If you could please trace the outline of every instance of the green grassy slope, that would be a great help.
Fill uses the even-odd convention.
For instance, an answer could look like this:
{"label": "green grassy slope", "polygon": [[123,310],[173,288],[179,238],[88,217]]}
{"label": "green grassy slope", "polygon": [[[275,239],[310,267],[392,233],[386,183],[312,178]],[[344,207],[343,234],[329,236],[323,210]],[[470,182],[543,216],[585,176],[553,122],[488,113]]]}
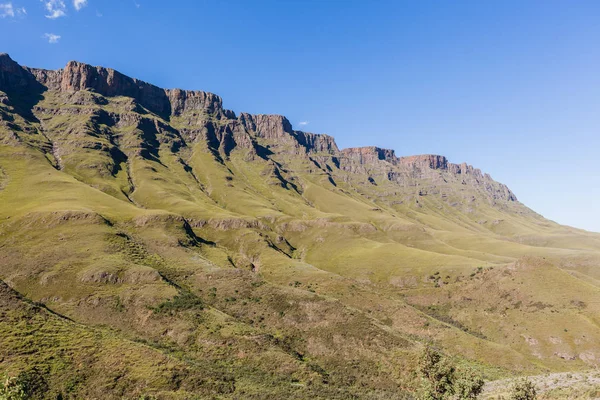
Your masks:
{"label": "green grassy slope", "polygon": [[[480,369],[490,379],[516,374],[587,369],[600,363],[600,354],[593,344],[600,339],[598,296],[600,288],[600,235],[558,225],[526,208],[503,186],[467,166],[431,164],[429,156],[414,160],[357,159],[355,151],[341,152],[325,138],[292,131],[279,116],[254,116],[251,122],[213,105],[191,103],[168,114],[152,112],[158,99],[103,92],[104,88],[82,90],[64,87],[66,69],[60,85],[48,78],[42,90],[36,84],[10,91],[17,70],[6,71],[0,85],[0,169],[0,278],[13,289],[3,288],[3,351],[11,355],[0,360],[0,368],[14,375],[36,365],[54,392],[77,397],[134,397],[147,393],[166,398],[396,398],[414,393],[413,356],[423,342],[431,342]],[[50,356],[61,351],[44,345],[50,340],[71,352],[73,361],[57,367]],[[34,362],[16,342],[23,334],[31,338],[31,347],[47,355]],[[45,307],[33,306],[14,294],[11,289]],[[94,365],[87,375],[74,360]],[[113,358],[125,350],[128,358],[117,365]],[[72,385],[66,375],[81,377]]]}

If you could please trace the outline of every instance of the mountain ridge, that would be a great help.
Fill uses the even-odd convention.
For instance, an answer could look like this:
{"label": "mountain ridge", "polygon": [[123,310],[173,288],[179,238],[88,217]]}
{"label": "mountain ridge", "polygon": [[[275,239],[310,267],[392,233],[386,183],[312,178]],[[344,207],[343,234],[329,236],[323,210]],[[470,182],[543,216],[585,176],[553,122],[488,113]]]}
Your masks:
{"label": "mountain ridge", "polygon": [[[0,333],[3,337],[0,369],[11,375],[35,376],[49,385],[42,398],[138,398],[146,395],[164,399],[202,398],[247,399],[380,399],[415,398],[418,391],[416,355],[428,343],[489,379],[552,371],[577,371],[599,366],[600,235],[552,223],[519,202],[509,188],[470,165],[450,163],[445,156],[430,155],[398,157],[394,151],[373,146],[340,150],[332,137],[297,131],[284,116],[227,112],[216,95],[151,87],[107,69],[74,63],[61,72],[23,68],[6,56],[0,56]],[[72,352],[61,358],[48,342]],[[24,343],[29,343],[38,359],[23,353]],[[69,320],[58,321],[35,304]],[[116,361],[127,347],[126,364]]]}
{"label": "mountain ridge", "polygon": [[[48,90],[55,90],[72,93],[83,90],[91,90],[103,96],[124,96],[133,98],[149,110],[164,118],[177,117],[186,112],[204,112],[238,121],[247,131],[254,132],[257,137],[274,140],[284,140],[295,139],[297,148],[305,148],[307,152],[324,153],[356,159],[361,165],[368,161],[369,165],[376,160],[383,160],[395,166],[404,166],[411,169],[423,169],[444,170],[456,175],[473,175],[476,181],[485,180],[487,184],[496,184],[490,176],[465,163],[458,164],[450,163],[445,156],[429,154],[397,157],[394,150],[370,146],[354,148],[339,149],[333,137],[325,134],[318,134],[296,130],[285,116],[273,114],[250,114],[242,111],[238,117],[235,112],[224,108],[222,98],[214,93],[176,89],[165,89],[125,75],[111,68],[97,67],[75,61],[68,62],[65,68],[57,70],[49,70],[19,66],[7,53],[1,53],[0,61],[0,90],[11,91],[22,89],[30,85],[41,84]],[[238,136],[232,134],[234,143],[226,143],[228,138],[220,138],[220,145],[229,151],[231,146],[238,145],[252,147],[252,140]],[[510,201],[517,201],[516,196],[502,183],[495,191]],[[18,82],[10,81],[5,78],[6,73],[21,76]],[[18,73],[20,67],[25,75]]]}

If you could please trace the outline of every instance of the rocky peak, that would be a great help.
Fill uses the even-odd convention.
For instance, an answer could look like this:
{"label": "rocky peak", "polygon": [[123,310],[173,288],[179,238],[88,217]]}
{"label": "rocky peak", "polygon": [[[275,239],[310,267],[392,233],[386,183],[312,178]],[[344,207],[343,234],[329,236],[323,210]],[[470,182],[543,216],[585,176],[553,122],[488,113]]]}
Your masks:
{"label": "rocky peak", "polygon": [[172,115],[177,116],[187,112],[192,112],[203,111],[209,113],[217,113],[223,109],[221,97],[212,93],[200,91],[190,91],[178,89],[167,89],[166,92],[170,102]]}
{"label": "rocky peak", "polygon": [[241,113],[239,119],[242,125],[250,132],[254,132],[257,137],[273,140],[283,139],[288,140],[293,133],[292,125],[286,117],[281,115],[275,115],[259,114],[255,115],[246,113]]}
{"label": "rocky peak", "polygon": [[296,149],[303,149],[307,152],[324,152],[332,154],[338,152],[339,150],[333,137],[326,135],[293,130],[292,125],[286,117],[281,115],[273,115],[261,114],[255,115],[247,113],[241,113],[238,120],[247,131],[252,133],[257,137],[281,143],[286,143],[293,144]]}
{"label": "rocky peak", "polygon": [[[484,176],[480,169],[474,168],[473,166],[469,165],[466,163],[462,163],[460,164],[448,164],[448,170],[455,174],[472,175],[481,178],[485,177]],[[486,174],[488,177],[490,176]]]}
{"label": "rocky peak", "polygon": [[35,84],[35,79],[27,70],[11,59],[9,55],[5,53],[0,53],[0,90],[7,92],[14,92],[29,89]]}
{"label": "rocky peak", "polygon": [[313,152],[335,154],[339,152],[335,139],[331,136],[324,134],[317,134],[308,132],[298,131],[293,131],[299,144],[305,148],[309,152]]}
{"label": "rocky peak", "polygon": [[476,169],[472,166],[465,163],[457,164],[450,163],[445,156],[425,154],[427,155],[418,155],[401,157],[397,160],[399,166],[407,169],[423,171],[426,170],[440,170],[449,172],[456,175],[471,175],[477,178],[483,179],[484,177],[480,170]]}
{"label": "rocky peak", "polygon": [[395,165],[399,161],[395,154],[394,150],[389,149],[385,149],[373,146],[368,146],[366,147],[346,148],[341,151],[343,155],[363,165],[368,164],[373,164],[375,161],[380,160],[389,162]]}
{"label": "rocky peak", "polygon": [[62,71],[60,86],[60,90],[67,92],[73,92],[83,90],[92,90],[104,96],[124,96],[134,98],[137,102],[151,111],[163,116],[171,114],[171,106],[168,98],[164,90],[148,83],[126,76],[115,70],[102,67],[97,67],[74,61],[70,61]]}
{"label": "rocky peak", "polygon": [[10,56],[6,53],[0,53],[0,71],[5,72],[11,71],[15,72],[16,68],[22,68],[20,65],[10,58]]}
{"label": "rocky peak", "polygon": [[416,155],[414,156],[400,157],[398,161],[400,166],[406,166],[412,168],[416,168],[423,169],[423,168],[448,170],[448,161],[445,156],[437,155]]}
{"label": "rocky peak", "polygon": [[137,79],[129,77],[113,69],[95,66],[75,61],[69,61],[63,70],[48,70],[22,67],[11,59],[7,54],[3,53],[0,56],[0,90],[7,91],[13,91],[21,89],[33,84],[40,84],[51,90],[66,92],[74,92],[89,90],[108,97],[119,96],[131,97],[150,111],[164,117],[177,116],[187,112],[224,113],[227,117],[236,116],[231,112],[223,110],[221,98],[214,94],[201,91],[191,91],[176,89],[164,89]]}
{"label": "rocky peak", "polygon": [[465,163],[457,164],[450,163],[445,156],[437,155],[416,155],[414,156],[399,157],[398,161],[398,165],[405,168],[422,170],[427,169],[448,171],[453,174],[458,175],[471,175],[479,179],[483,179],[487,176],[490,179],[489,175],[484,176],[479,168],[477,169],[472,166]]}

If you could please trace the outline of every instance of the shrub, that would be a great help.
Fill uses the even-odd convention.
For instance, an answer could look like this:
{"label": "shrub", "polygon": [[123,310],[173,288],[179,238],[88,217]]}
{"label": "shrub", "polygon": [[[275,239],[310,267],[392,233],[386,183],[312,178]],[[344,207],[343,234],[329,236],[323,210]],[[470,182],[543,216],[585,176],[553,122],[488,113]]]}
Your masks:
{"label": "shrub", "polygon": [[455,383],[455,391],[457,399],[476,399],[483,390],[485,382],[482,377],[470,369],[463,372],[458,378]]}
{"label": "shrub", "polygon": [[440,400],[445,399],[454,393],[453,382],[454,382],[455,368],[450,362],[437,351],[428,346],[423,351],[419,359],[418,369],[423,381],[422,388],[422,400]]}
{"label": "shrub", "polygon": [[0,400],[23,400],[27,399],[27,396],[25,388],[22,382],[18,378],[14,377],[10,377],[6,376],[0,382]]}
{"label": "shrub", "polygon": [[172,315],[175,312],[187,310],[192,309],[197,309],[202,310],[204,307],[202,300],[196,296],[188,292],[184,292],[174,297],[172,300],[166,301],[160,304],[153,309],[157,313],[167,313]]}
{"label": "shrub", "polygon": [[535,400],[537,395],[535,386],[532,382],[527,379],[523,379],[515,383],[511,391],[510,396],[510,400]]}
{"label": "shrub", "polygon": [[483,389],[484,380],[471,369],[461,370],[439,352],[428,346],[423,351],[419,359],[418,371],[422,379],[421,395],[419,397],[420,400],[469,399],[476,399]]}

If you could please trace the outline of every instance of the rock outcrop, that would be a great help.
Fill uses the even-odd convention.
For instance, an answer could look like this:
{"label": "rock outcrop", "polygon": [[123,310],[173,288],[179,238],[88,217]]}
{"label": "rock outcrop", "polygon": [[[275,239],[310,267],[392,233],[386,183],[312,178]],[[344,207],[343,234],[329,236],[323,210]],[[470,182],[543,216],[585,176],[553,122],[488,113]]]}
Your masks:
{"label": "rock outcrop", "polygon": [[395,155],[394,150],[381,148],[373,146],[369,146],[367,147],[348,148],[341,151],[343,155],[361,164],[374,164],[377,160],[386,161],[395,165],[398,163],[398,159]]}
{"label": "rock outcrop", "polygon": [[339,152],[338,148],[333,137],[323,134],[316,134],[307,132],[299,131],[293,131],[299,144],[305,148],[309,152],[324,153],[335,154]]}
{"label": "rock outcrop", "polygon": [[[218,96],[212,93],[197,91],[190,91],[178,89],[173,89],[171,90],[165,90],[171,107],[171,114],[177,116],[187,112],[197,112],[216,113],[223,112],[222,99]],[[229,116],[235,118],[235,114]]]}
{"label": "rock outcrop", "polygon": [[222,99],[215,94],[201,91],[191,91],[176,89],[163,89],[135,78],[131,78],[113,69],[101,67],[97,67],[74,61],[69,62],[64,69],[54,71],[34,68],[24,68],[15,62],[6,54],[0,54],[0,90],[7,92],[24,89],[33,84],[42,85],[51,90],[73,93],[85,90],[89,90],[108,97],[119,96],[131,97],[148,110],[164,117],[181,115],[186,112],[201,112],[222,114],[228,118],[235,118],[235,114],[228,110],[224,110],[222,106]]}
{"label": "rock outcrop", "polygon": [[242,124],[248,131],[255,132],[257,137],[270,140],[290,140],[293,133],[292,125],[287,118],[281,115],[268,115],[262,114],[254,115],[246,113],[241,113],[239,119]]}
{"label": "rock outcrop", "polygon": [[256,115],[245,113],[240,113],[239,120],[246,130],[255,134],[255,136],[262,139],[274,141],[279,144],[287,144],[293,146],[295,154],[306,153],[325,153],[334,154],[340,152],[332,136],[325,135],[293,130],[292,125],[286,117],[281,115],[272,115],[260,114]]}
{"label": "rock outcrop", "polygon": [[435,155],[416,155],[414,156],[402,157],[398,160],[398,164],[405,167],[423,169],[423,168],[448,170],[448,161],[445,156]]}
{"label": "rock outcrop", "polygon": [[5,53],[0,53],[0,90],[7,93],[29,91],[36,86],[39,86],[39,84],[34,76],[30,72],[11,59],[9,55]]}
{"label": "rock outcrop", "polygon": [[[492,199],[515,201],[516,197],[507,187],[494,181],[490,176],[467,164],[452,164],[442,155],[422,155],[397,157],[394,150],[370,146],[339,150],[332,136],[295,130],[286,116],[277,115],[240,113],[238,117],[234,112],[224,109],[222,99],[216,94],[200,91],[190,91],[178,89],[163,89],[135,78],[131,78],[113,69],[93,66],[75,61],[69,62],[64,69],[54,71],[22,67],[5,54],[0,54],[0,91],[15,93],[29,91],[35,86],[38,91],[51,90],[72,95],[71,104],[95,103],[106,98],[119,96],[131,98],[131,111],[137,111],[139,105],[162,118],[165,122],[153,122],[149,119],[138,120],[136,128],[143,131],[140,154],[146,157],[157,156],[159,142],[153,137],[161,137],[163,142],[169,142],[172,149],[180,148],[188,142],[204,141],[217,157],[227,157],[237,148],[248,151],[248,160],[259,158],[268,159],[269,154],[275,153],[286,156],[301,157],[309,156],[320,168],[324,165],[331,169],[330,164],[349,174],[365,174],[369,183],[374,183],[377,176],[404,186],[415,186],[415,180],[427,180],[434,183],[444,181],[450,176],[457,182],[475,187]],[[119,124],[128,119],[128,115],[117,115],[112,118]],[[170,125],[172,117],[176,119],[177,129]],[[77,96],[81,93],[88,93],[87,97]],[[89,92],[97,94],[90,97]]]}

